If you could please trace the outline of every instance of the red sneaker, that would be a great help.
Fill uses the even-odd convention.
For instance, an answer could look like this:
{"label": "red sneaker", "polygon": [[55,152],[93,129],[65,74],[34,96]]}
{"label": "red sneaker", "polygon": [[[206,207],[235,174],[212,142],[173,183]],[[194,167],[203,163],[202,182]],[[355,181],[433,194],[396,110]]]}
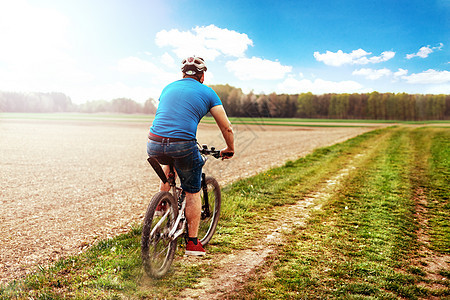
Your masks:
{"label": "red sneaker", "polygon": [[203,256],[207,253],[206,252],[203,247],[199,240],[196,245],[192,242],[194,241],[188,241],[187,246],[186,244],[186,249],[185,253],[186,255]]}

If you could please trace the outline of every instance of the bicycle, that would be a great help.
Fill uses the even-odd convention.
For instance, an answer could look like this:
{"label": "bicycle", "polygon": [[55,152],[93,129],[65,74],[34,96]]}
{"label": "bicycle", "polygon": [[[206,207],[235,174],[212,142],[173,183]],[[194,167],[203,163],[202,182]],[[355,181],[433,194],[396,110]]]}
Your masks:
{"label": "bicycle", "polygon": [[[153,196],[148,206],[144,220],[141,241],[141,256],[144,268],[147,274],[154,278],[161,278],[167,273],[173,261],[176,250],[179,237],[183,235],[187,240],[187,223],[184,212],[186,205],[185,194],[181,187],[177,186],[176,182],[173,159],[167,156],[152,156],[147,159],[163,183],[169,183],[171,192],[159,192]],[[208,244],[215,232],[220,215],[221,201],[221,193],[219,184],[215,179],[202,173],[201,190],[202,208],[201,217],[198,235],[199,240],[203,246]],[[206,144],[199,148],[205,163],[207,159],[206,155],[210,155],[216,158],[220,158],[220,151],[212,147],[209,150]],[[170,171],[167,177],[161,168],[161,164],[165,165],[169,165]]]}

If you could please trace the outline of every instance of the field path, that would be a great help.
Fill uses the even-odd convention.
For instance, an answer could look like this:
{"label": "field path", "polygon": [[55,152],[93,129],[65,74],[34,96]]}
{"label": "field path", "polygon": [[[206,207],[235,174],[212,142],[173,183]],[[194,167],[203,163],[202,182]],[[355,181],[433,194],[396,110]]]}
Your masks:
{"label": "field path", "polygon": [[[273,213],[270,218],[261,223],[261,227],[263,234],[258,243],[245,250],[237,250],[229,255],[214,254],[213,263],[218,266],[211,275],[202,278],[195,288],[191,289],[185,289],[178,298],[183,299],[219,299],[226,298],[227,295],[239,289],[240,285],[245,282],[246,278],[253,273],[255,269],[263,264],[266,259],[278,251],[276,250],[286,243],[282,238],[283,232],[291,230],[295,226],[303,227],[312,207],[319,208],[314,202],[319,198],[323,199],[327,197],[330,186],[326,185],[321,189],[313,194],[299,200],[296,204],[287,206],[277,207],[273,209]],[[194,264],[197,259],[185,256],[183,260],[191,260]]]}
{"label": "field path", "polygon": [[[76,254],[97,241],[128,231],[133,224],[140,223],[149,200],[158,188],[158,179],[146,162],[146,135],[150,123],[50,120],[2,120],[0,122],[0,134],[2,141],[0,156],[0,173],[2,181],[0,195],[0,283],[6,283],[35,270],[37,265],[45,265],[68,255]],[[316,148],[334,144],[368,131],[376,127],[299,127],[235,125],[236,145],[236,157],[228,161],[207,161],[206,172],[216,177],[222,186],[241,178],[247,177],[307,154]],[[198,134],[199,142],[219,147],[224,144],[216,125],[200,125]]]}
{"label": "field path", "polygon": [[[256,243],[249,249],[235,251],[230,255],[222,255],[222,257],[214,257],[214,264],[219,266],[210,276],[202,278],[195,288],[183,290],[179,298],[182,299],[225,299],[240,289],[242,284],[245,283],[246,279],[271,256],[276,255],[278,249],[282,248],[287,243],[283,238],[283,233],[288,233],[295,228],[305,228],[307,219],[309,218],[311,210],[320,209],[322,203],[332,196],[336,189],[355,167],[368,156],[371,150],[355,155],[348,160],[345,167],[336,172],[332,177],[327,179],[316,189],[311,193],[298,199],[296,204],[273,207],[270,216],[265,218],[264,222],[259,222],[262,237],[256,239]],[[183,259],[191,259],[185,256]]]}

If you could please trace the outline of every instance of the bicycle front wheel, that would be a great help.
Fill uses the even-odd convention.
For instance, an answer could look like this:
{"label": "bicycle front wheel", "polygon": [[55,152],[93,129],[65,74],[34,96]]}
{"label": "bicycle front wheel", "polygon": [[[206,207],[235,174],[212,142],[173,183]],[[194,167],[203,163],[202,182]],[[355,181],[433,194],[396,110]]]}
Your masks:
{"label": "bicycle front wheel", "polygon": [[215,232],[219,219],[220,215],[221,203],[221,192],[220,187],[217,181],[212,177],[206,177],[205,181],[207,189],[207,194],[203,190],[201,194],[202,202],[202,211],[199,229],[198,234],[198,238],[203,246],[208,244]]}
{"label": "bicycle front wheel", "polygon": [[177,202],[169,192],[159,192],[153,196],[149,204],[144,220],[141,241],[141,256],[144,268],[147,274],[154,278],[160,278],[167,273],[173,261],[177,245],[177,240],[169,238],[169,233],[173,227],[178,215],[178,206]]}

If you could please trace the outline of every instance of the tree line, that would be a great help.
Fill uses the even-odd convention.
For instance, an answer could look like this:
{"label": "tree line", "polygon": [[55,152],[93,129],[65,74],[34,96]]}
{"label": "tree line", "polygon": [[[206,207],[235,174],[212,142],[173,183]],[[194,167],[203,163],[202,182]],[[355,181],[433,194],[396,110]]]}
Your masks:
{"label": "tree line", "polygon": [[358,94],[331,94],[315,95],[311,93],[305,93],[293,95],[283,94],[279,95],[274,93],[268,95],[262,94],[257,95],[253,93],[245,94],[240,89],[227,85],[217,85],[212,87],[220,97],[227,112],[230,116],[243,117],[311,118],[334,119],[401,120],[421,121],[426,120],[450,120],[450,95],[391,93],[381,93],[377,92]]}
{"label": "tree line", "polygon": [[[359,94],[331,94],[315,95],[311,93],[293,94],[256,94],[252,92],[245,94],[241,89],[226,85],[213,85],[212,87],[217,93],[230,117],[303,118],[356,119],[379,120],[410,120],[414,121],[433,120],[450,120],[450,95],[431,95],[396,93],[380,93],[376,92]],[[154,114],[156,110],[156,102],[150,98],[143,104],[127,98],[120,98],[109,101],[100,100],[87,102],[82,104],[74,104],[69,97],[62,93],[22,93],[0,92],[0,112],[35,112],[39,113],[58,112],[103,113]]]}
{"label": "tree line", "polygon": [[298,117],[317,118],[348,119],[392,120],[405,120],[412,121],[435,120],[446,120],[450,119],[450,95],[429,95],[398,93],[382,93],[374,92],[366,94],[327,94],[319,96],[312,95],[311,93],[298,95]]}
{"label": "tree line", "polygon": [[131,99],[125,98],[118,98],[111,101],[99,100],[91,101],[81,104],[74,104],[68,96],[62,93],[26,93],[4,92],[0,92],[0,112],[25,112],[42,113],[65,112],[96,113],[114,113],[137,114],[155,114],[156,108],[153,99],[149,99],[143,104],[137,102]]}

